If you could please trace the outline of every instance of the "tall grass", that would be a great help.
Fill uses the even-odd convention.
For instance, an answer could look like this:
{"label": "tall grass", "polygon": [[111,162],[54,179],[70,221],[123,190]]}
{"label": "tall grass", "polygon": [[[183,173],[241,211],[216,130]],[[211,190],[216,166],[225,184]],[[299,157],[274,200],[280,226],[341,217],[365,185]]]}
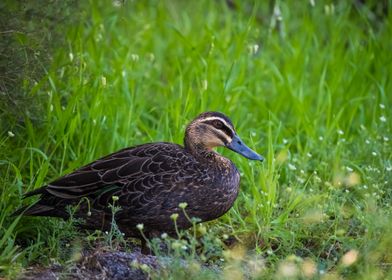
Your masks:
{"label": "tall grass", "polygon": [[[33,262],[48,263],[51,258],[63,259],[61,243],[63,223],[54,219],[11,218],[9,213],[22,204],[22,193],[32,190],[99,157],[124,147],[154,141],[182,142],[185,124],[202,111],[217,110],[230,116],[243,140],[267,158],[264,164],[254,163],[223,149],[218,150],[234,161],[241,172],[241,192],[233,209],[220,220],[208,224],[209,229],[220,238],[222,234],[233,235],[248,249],[266,259],[267,265],[263,272],[265,277],[275,275],[285,276],[285,267],[292,262],[303,264],[306,259],[318,270],[311,277],[321,277],[325,274],[356,279],[383,278],[391,275],[390,265],[392,256],[387,247],[392,243],[390,222],[392,169],[391,99],[392,25],[390,10],[383,16],[369,10],[370,6],[341,2],[316,1],[299,5],[289,2],[275,1],[282,14],[278,20],[280,31],[271,25],[271,13],[267,4],[245,2],[232,9],[222,1],[114,1],[91,1],[82,7],[83,18],[78,25],[63,29],[69,44],[53,55],[51,64],[45,66],[47,75],[26,93],[33,98],[44,98],[43,114],[32,120],[20,112],[23,122],[4,124],[0,137],[1,167],[0,234],[0,267],[6,276]],[[355,264],[347,266],[341,263],[342,257],[351,250],[359,253]]]}

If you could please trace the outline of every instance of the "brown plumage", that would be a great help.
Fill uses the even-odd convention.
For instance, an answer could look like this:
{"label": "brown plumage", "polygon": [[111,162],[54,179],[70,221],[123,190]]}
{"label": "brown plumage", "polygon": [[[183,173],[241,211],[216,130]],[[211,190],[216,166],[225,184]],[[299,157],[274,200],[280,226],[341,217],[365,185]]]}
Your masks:
{"label": "brown plumage", "polygon": [[186,211],[189,217],[196,217],[203,221],[213,220],[221,216],[231,208],[238,194],[240,177],[237,169],[232,162],[211,149],[217,146],[225,146],[253,160],[262,160],[261,156],[250,150],[238,137],[230,120],[223,114],[216,112],[207,112],[200,115],[189,124],[185,132],[184,146],[165,142],[151,143],[124,149],[97,160],[36,190],[26,194],[25,197],[40,195],[40,199],[34,204],[18,210],[15,214],[69,218],[68,206],[78,205],[74,216],[83,219],[82,227],[93,229],[107,230],[111,226],[112,214],[109,204],[113,204],[113,196],[119,197],[115,204],[122,209],[116,213],[115,220],[120,230],[127,236],[141,237],[136,225],[143,224],[145,235],[150,236],[164,232],[171,234],[175,231],[173,220],[169,217],[174,213],[178,213],[177,225],[181,229],[189,228],[192,224],[183,214],[178,204],[187,202]]}

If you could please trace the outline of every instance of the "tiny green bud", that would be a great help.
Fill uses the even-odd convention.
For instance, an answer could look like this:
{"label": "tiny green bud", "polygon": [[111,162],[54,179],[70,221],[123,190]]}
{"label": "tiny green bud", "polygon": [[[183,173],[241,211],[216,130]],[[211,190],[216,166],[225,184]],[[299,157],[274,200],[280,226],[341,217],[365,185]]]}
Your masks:
{"label": "tiny green bud", "polygon": [[183,202],[179,204],[179,207],[182,209],[184,209],[189,205],[185,202]]}
{"label": "tiny green bud", "polygon": [[200,235],[205,235],[207,231],[207,229],[204,225],[200,224],[199,225],[198,229],[197,227],[197,231],[198,231]]}
{"label": "tiny green bud", "polygon": [[176,221],[179,215],[177,214],[179,213],[174,213],[169,217],[173,220]]}
{"label": "tiny green bud", "polygon": [[197,217],[192,217],[191,220],[191,222],[196,224],[197,223],[201,222],[201,219]]}
{"label": "tiny green bud", "polygon": [[135,258],[131,263],[131,267],[133,268],[137,268],[135,269],[139,268],[139,264],[137,260]]}
{"label": "tiny green bud", "polygon": [[183,246],[182,245],[180,242],[176,241],[174,241],[171,245],[173,249],[176,249],[174,250],[179,249]]}
{"label": "tiny green bud", "polygon": [[140,264],[140,269],[144,271],[148,271],[149,270],[149,266],[146,264],[142,264],[141,266]]}
{"label": "tiny green bud", "polygon": [[117,196],[112,196],[112,200],[114,201],[118,201],[119,199],[119,197]]}

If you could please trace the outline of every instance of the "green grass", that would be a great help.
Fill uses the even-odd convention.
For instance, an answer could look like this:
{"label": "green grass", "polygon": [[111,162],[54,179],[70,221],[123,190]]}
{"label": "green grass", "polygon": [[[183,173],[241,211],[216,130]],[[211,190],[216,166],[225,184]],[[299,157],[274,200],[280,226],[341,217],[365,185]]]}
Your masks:
{"label": "green grass", "polygon": [[[61,27],[68,43],[53,53],[50,65],[44,65],[45,77],[25,89],[24,96],[40,100],[41,114],[31,118],[22,111],[17,119],[4,119],[0,123],[0,269],[5,277],[13,277],[24,267],[36,263],[67,262],[71,257],[64,245],[65,240],[72,240],[76,235],[69,224],[53,219],[23,217],[16,219],[9,215],[22,204],[22,194],[32,190],[97,158],[121,148],[147,142],[166,141],[182,143],[185,125],[200,112],[211,110],[223,111],[232,119],[244,141],[267,158],[263,164],[251,162],[230,151],[218,149],[226,156],[233,160],[241,172],[241,191],[234,207],[218,221],[208,223],[208,236],[223,239],[225,235],[234,235],[240,242],[241,246],[220,255],[224,258],[222,278],[244,273],[240,270],[261,259],[264,265],[261,270],[250,269],[252,278],[301,278],[315,266],[316,272],[308,278],[392,279],[392,210],[392,146],[391,120],[392,96],[392,16],[389,9],[386,16],[371,10],[372,6],[359,6],[343,1],[333,5],[326,1],[316,1],[315,5],[277,1],[283,18],[275,28],[268,4],[238,3],[237,9],[230,9],[224,1],[128,1],[118,7],[109,2],[93,1],[80,6],[81,18],[78,25]],[[352,265],[344,265],[344,255],[348,252],[358,252],[358,257]],[[179,272],[172,277],[179,279],[185,275],[199,277],[197,273]]]}

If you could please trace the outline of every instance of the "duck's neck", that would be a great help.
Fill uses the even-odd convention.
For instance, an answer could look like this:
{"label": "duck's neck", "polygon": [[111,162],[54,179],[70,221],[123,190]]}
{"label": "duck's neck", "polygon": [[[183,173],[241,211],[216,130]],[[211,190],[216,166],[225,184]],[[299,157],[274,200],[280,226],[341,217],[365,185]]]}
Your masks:
{"label": "duck's neck", "polygon": [[218,160],[219,154],[218,154],[211,149],[206,147],[201,144],[195,143],[189,143],[189,142],[185,140],[184,142],[184,146],[185,150],[189,152],[191,154],[198,160],[202,162],[214,162]]}

